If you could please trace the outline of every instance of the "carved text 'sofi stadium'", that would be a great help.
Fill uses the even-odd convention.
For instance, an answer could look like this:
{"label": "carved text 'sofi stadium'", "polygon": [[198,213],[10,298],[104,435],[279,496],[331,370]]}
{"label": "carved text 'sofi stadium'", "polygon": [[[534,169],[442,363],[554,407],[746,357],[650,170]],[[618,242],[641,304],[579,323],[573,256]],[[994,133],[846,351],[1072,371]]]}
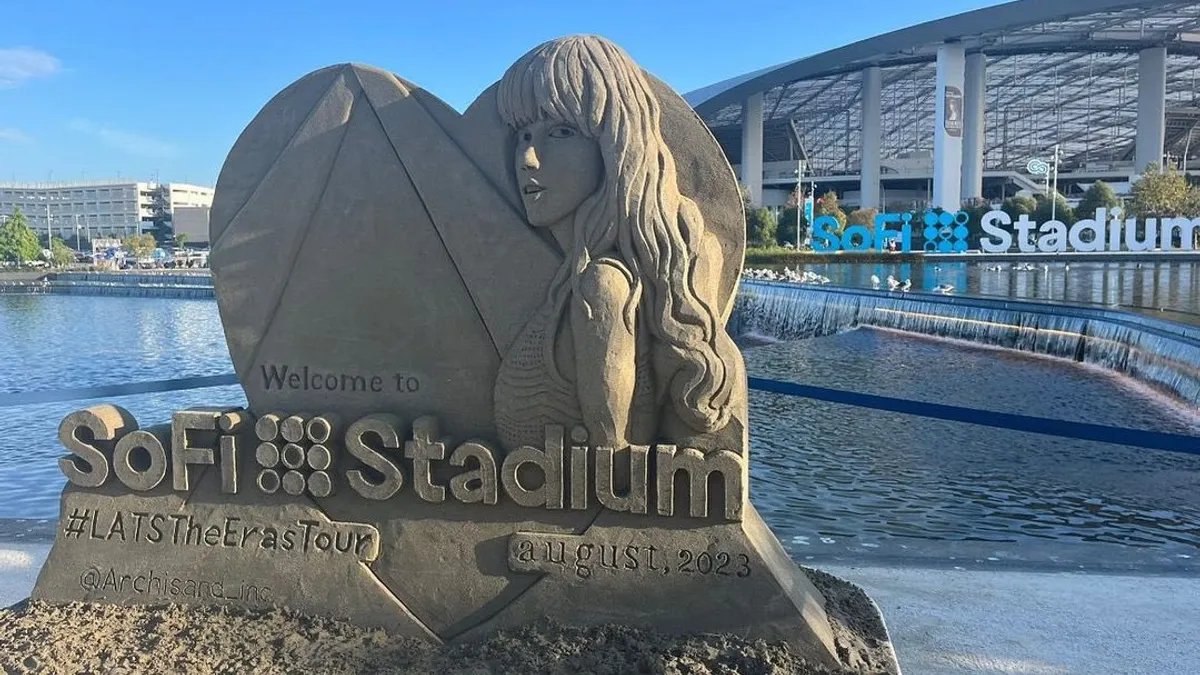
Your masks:
{"label": "carved text 'sofi stadium'", "polygon": [[983,197],[993,202],[1018,193],[1046,194],[1045,164],[1052,164],[1056,145],[1059,151],[1058,190],[1074,200],[1096,180],[1108,181],[1120,195],[1149,164],[1162,164],[1200,173],[1200,3],[1153,0],[1020,0],[904,29],[704,87],[685,96],[716,135],[758,205],[782,206],[801,172],[805,183],[840,193],[845,205],[903,210],[931,206],[956,209],[966,200]]}

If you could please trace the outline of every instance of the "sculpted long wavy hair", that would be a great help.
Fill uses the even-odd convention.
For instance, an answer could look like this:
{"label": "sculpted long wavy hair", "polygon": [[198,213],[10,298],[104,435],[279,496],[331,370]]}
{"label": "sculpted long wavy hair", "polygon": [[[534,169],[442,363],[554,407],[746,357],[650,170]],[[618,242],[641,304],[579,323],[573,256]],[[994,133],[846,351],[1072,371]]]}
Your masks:
{"label": "sculpted long wavy hair", "polygon": [[[629,330],[636,331],[639,310],[653,336],[656,350],[666,350],[676,366],[668,384],[677,414],[694,429],[707,433],[724,427],[731,417],[732,370],[717,350],[723,331],[713,299],[696,291],[696,266],[706,227],[696,203],[679,192],[674,159],[661,134],[661,108],[644,73],[623,50],[601,37],[573,36],[547,42],[525,55],[506,72],[498,87],[499,113],[514,130],[543,118],[571,125],[600,146],[605,172],[600,188],[580,205],[573,218],[573,246],[550,285],[547,298],[554,317],[561,317],[594,255],[615,251],[628,270],[634,291],[623,315]],[[552,321],[545,337],[545,359],[552,377],[563,383],[575,380],[564,376],[556,363],[554,345],[560,322]]]}

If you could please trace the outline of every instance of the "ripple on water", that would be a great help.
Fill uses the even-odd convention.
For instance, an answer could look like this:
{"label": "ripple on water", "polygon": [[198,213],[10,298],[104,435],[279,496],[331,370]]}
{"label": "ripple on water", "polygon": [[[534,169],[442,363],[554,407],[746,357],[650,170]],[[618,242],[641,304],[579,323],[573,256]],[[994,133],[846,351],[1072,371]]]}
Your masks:
{"label": "ripple on water", "polygon": [[[1200,457],[1038,435],[902,415],[761,392],[751,392],[752,499],[772,527],[787,537],[827,531],[830,518],[838,520],[840,530],[887,538],[1016,543],[1045,541],[1084,542],[1190,552],[1200,547]],[[1006,412],[1177,433],[1199,433],[1194,419],[1179,419],[1178,410],[1114,378],[1065,362],[979,349],[881,331],[861,330],[827,338],[761,346],[745,351],[751,375],[869,393]]]}
{"label": "ripple on water", "polygon": [[[5,357],[0,359],[0,391],[16,393],[229,373],[232,369],[215,301],[48,295],[0,295],[0,343]],[[101,401],[87,400],[5,408],[0,421],[0,518],[57,518],[59,497],[64,481],[56,461],[63,453],[56,440],[58,423],[69,412]],[[142,424],[166,422],[173,411],[187,406],[220,404],[245,405],[240,387],[217,388],[113,398],[108,401],[128,408]]]}

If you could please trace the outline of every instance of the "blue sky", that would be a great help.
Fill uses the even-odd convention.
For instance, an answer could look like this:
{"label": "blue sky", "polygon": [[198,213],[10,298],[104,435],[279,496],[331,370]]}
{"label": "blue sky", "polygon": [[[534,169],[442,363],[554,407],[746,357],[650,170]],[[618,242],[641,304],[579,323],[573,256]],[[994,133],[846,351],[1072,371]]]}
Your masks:
{"label": "blue sky", "polygon": [[422,86],[461,111],[523,53],[544,40],[572,33],[597,33],[618,42],[642,65],[682,93],[736,75],[819,52],[891,30],[997,3],[974,0],[842,0],[838,3],[688,0],[621,0],[535,3],[379,0],[312,1],[209,0],[188,3],[115,0],[7,0],[0,13],[0,182],[124,178],[214,184],[224,157],[240,132],[271,96],[305,73],[333,63],[352,61],[386,68]]}

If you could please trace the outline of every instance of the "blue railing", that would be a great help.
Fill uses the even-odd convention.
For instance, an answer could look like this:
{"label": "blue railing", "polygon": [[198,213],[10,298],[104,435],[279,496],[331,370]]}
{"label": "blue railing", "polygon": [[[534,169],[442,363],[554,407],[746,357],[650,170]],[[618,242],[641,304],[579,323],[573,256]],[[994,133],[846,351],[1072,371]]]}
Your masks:
{"label": "blue railing", "polygon": [[[749,378],[749,388],[755,390],[925,418],[944,420],[1065,438],[1200,455],[1200,436],[1167,433],[1022,415],[881,396],[760,378]],[[91,387],[11,393],[0,393],[0,408],[46,403],[109,398],[141,394],[190,390],[239,384],[234,373]]]}

